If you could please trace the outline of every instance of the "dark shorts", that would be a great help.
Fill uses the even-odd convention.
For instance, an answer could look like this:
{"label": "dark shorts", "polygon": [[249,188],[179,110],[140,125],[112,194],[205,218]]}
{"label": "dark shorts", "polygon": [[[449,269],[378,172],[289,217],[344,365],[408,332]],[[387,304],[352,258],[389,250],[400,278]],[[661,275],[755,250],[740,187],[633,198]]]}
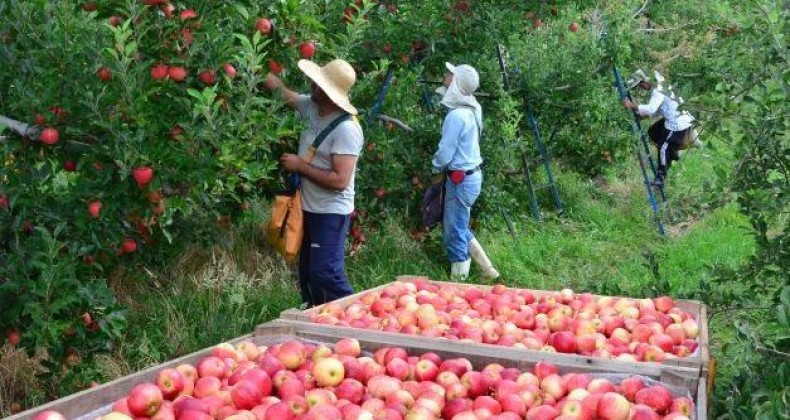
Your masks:
{"label": "dark shorts", "polygon": [[299,260],[299,282],[303,302],[311,306],[319,305],[354,293],[347,279],[344,262],[345,254],[345,243],[350,223],[350,216],[346,215],[303,212],[304,216],[304,235]]}
{"label": "dark shorts", "polygon": [[648,130],[648,135],[653,143],[659,147],[668,141],[672,145],[677,147],[681,146],[688,129],[680,131],[670,131],[665,126],[665,119],[662,118],[653,124]]}

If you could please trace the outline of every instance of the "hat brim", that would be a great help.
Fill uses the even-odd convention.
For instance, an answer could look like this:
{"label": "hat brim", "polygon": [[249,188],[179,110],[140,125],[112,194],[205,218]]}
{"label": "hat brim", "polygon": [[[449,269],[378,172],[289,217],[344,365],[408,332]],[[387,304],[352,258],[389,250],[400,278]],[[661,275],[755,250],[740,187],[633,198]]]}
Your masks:
{"label": "hat brim", "polygon": [[357,115],[358,111],[350,102],[348,95],[335,87],[326,77],[322,71],[321,67],[309,60],[302,59],[297,62],[298,68],[309,78],[325,92],[332,102],[345,111],[352,115]]}
{"label": "hat brim", "polygon": [[448,62],[446,62],[445,65],[448,70],[449,71],[454,74],[455,74],[456,66]]}

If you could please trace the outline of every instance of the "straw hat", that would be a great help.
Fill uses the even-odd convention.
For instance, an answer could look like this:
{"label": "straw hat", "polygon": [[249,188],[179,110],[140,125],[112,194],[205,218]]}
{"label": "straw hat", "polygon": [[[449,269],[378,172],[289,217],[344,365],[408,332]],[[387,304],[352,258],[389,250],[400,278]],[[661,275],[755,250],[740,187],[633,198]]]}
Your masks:
{"label": "straw hat", "polygon": [[319,86],[336,105],[352,115],[358,115],[357,109],[350,102],[348,95],[351,88],[354,84],[356,80],[356,73],[350,64],[341,59],[336,59],[328,63],[322,67],[309,60],[301,59],[298,63],[298,68],[308,77]]}
{"label": "straw hat", "polygon": [[633,88],[637,86],[640,82],[645,81],[649,82],[650,80],[643,70],[638,69],[628,78],[627,83],[629,88]]}

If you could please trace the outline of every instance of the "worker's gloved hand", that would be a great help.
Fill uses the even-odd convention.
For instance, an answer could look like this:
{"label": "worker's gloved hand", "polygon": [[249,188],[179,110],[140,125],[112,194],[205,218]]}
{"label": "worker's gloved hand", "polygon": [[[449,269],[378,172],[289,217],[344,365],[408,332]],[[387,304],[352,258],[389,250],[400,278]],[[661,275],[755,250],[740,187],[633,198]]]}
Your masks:
{"label": "worker's gloved hand", "polygon": [[623,99],[623,106],[628,109],[634,109],[636,108],[634,104],[631,100],[627,99]]}

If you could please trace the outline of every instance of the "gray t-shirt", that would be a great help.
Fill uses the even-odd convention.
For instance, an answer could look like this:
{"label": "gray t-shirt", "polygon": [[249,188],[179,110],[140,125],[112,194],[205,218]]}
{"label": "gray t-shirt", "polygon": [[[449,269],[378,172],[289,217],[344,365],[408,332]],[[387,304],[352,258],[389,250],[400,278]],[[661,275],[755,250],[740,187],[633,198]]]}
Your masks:
{"label": "gray t-shirt", "polygon": [[[341,191],[328,189],[316,184],[303,176],[301,184],[302,206],[304,211],[325,214],[350,214],[354,209],[354,193],[356,166],[348,184],[345,189]],[[335,154],[360,156],[364,141],[361,125],[357,122],[350,119],[340,124],[330,133],[317,150],[311,164],[322,169],[332,169],[331,155]],[[305,158],[309,147],[321,131],[333,121],[342,114],[338,112],[321,117],[318,114],[318,106],[311,100],[309,95],[300,95],[296,105],[299,115],[307,122],[307,126],[301,134],[298,156]]]}

